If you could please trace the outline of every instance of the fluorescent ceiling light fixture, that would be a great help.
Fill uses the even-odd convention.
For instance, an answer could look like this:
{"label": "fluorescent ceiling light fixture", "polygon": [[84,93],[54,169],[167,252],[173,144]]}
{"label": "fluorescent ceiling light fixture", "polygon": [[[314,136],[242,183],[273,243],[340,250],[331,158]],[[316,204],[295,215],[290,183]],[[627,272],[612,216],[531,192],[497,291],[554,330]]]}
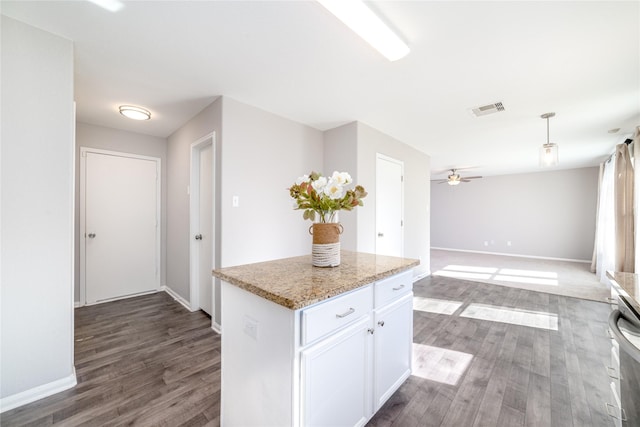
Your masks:
{"label": "fluorescent ceiling light fixture", "polygon": [[409,47],[375,14],[360,0],[316,0],[323,6],[333,14],[352,30],[366,41],[383,55],[390,61],[395,61],[407,55],[410,51]]}
{"label": "fluorescent ceiling light fixture", "polygon": [[124,105],[119,107],[119,111],[122,115],[131,119],[138,120],[149,120],[152,114],[147,110],[143,108],[129,105]]}
{"label": "fluorescent ceiling light fixture", "polygon": [[116,0],[87,0],[90,2],[104,9],[114,13],[118,11],[124,7],[124,3],[122,1]]}

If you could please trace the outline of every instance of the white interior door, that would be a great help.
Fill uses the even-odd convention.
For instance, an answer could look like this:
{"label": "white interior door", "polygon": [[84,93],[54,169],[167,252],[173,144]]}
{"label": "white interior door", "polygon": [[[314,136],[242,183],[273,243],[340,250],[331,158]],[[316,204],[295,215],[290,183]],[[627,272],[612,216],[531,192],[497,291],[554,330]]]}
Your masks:
{"label": "white interior door", "polygon": [[403,162],[378,154],[376,161],[376,254],[403,257]]}
{"label": "white interior door", "polygon": [[190,255],[190,305],[192,310],[200,309],[211,316],[213,329],[220,332],[220,311],[219,290],[215,289],[215,280],[211,272],[215,266],[215,245],[216,241],[215,228],[215,134],[212,133],[201,138],[191,144],[190,201],[190,230],[191,236]]}
{"label": "white interior door", "polygon": [[93,152],[84,152],[84,231],[84,279],[86,304],[156,290],[159,286],[159,239],[158,235],[159,213],[159,160]]}
{"label": "white interior door", "polygon": [[213,225],[213,148],[210,143],[200,150],[199,185],[199,237],[198,259],[200,302],[200,308],[211,316],[213,312],[213,278],[212,274],[213,266],[213,246],[214,242]]}

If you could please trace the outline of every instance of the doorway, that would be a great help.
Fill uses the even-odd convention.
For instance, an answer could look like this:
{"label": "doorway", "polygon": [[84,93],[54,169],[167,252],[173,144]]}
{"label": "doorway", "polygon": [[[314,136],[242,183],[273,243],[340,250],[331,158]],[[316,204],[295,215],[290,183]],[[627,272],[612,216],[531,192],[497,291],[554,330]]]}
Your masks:
{"label": "doorway", "polygon": [[404,176],[404,163],[390,157],[377,153],[376,158],[376,254],[403,257],[403,236]]}
{"label": "doorway", "polygon": [[157,158],[81,147],[80,206],[80,304],[93,304],[150,292],[156,292],[160,286],[160,174],[161,160]]}
{"label": "doorway", "polygon": [[215,134],[213,133],[198,140],[191,145],[190,213],[190,304],[192,310],[200,309],[211,316],[213,330],[219,330],[219,326],[216,320],[216,299],[215,281],[212,275],[212,271],[215,265],[215,243],[216,239],[214,222],[215,196]]}

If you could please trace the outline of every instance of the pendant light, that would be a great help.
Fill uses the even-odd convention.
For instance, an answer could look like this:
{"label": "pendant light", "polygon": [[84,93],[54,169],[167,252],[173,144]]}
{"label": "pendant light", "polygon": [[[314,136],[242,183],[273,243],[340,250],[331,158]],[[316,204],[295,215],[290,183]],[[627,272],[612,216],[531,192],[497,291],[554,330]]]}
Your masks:
{"label": "pendant light", "polygon": [[552,112],[551,112],[540,115],[541,118],[546,119],[547,123],[547,142],[540,148],[540,152],[539,163],[540,167],[550,167],[558,165],[558,145],[554,143],[550,143],[549,138],[549,118],[554,117],[556,113]]}

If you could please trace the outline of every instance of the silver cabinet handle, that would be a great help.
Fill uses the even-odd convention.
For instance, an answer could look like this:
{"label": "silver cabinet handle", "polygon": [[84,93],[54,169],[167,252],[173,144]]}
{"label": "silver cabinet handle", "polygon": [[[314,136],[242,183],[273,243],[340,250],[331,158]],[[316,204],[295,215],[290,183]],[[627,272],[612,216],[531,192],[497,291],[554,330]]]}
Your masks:
{"label": "silver cabinet handle", "polygon": [[371,334],[372,336],[374,333],[374,329],[369,328],[368,330],[367,328],[367,332]]}
{"label": "silver cabinet handle", "polygon": [[96,236],[96,234],[94,233],[89,233],[88,236],[90,238],[95,238]]}
{"label": "silver cabinet handle", "polygon": [[606,368],[608,376],[613,379],[619,379],[616,369],[610,366],[607,366]]}
{"label": "silver cabinet handle", "polygon": [[383,327],[385,323],[384,321],[379,321],[378,324],[380,327]]}
{"label": "silver cabinet handle", "polygon": [[202,238],[202,234],[198,234],[195,236],[195,240],[202,240],[203,236]]}
{"label": "silver cabinet handle", "polygon": [[376,235],[378,235],[378,237],[384,237],[384,234],[380,232]]}
{"label": "silver cabinet handle", "polygon": [[354,313],[355,311],[355,309],[354,308],[350,308],[349,310],[344,313],[340,314],[336,314],[336,318],[343,318],[348,316]]}
{"label": "silver cabinet handle", "polygon": [[397,287],[392,288],[393,291],[397,291],[402,289],[406,286],[403,284]]}
{"label": "silver cabinet handle", "polygon": [[[622,421],[627,421],[626,413],[625,412],[624,408],[618,408],[615,406],[609,403],[605,403],[606,411],[609,416]],[[613,410],[619,409],[622,417],[618,417],[614,411],[613,414],[610,408],[613,408]]]}

